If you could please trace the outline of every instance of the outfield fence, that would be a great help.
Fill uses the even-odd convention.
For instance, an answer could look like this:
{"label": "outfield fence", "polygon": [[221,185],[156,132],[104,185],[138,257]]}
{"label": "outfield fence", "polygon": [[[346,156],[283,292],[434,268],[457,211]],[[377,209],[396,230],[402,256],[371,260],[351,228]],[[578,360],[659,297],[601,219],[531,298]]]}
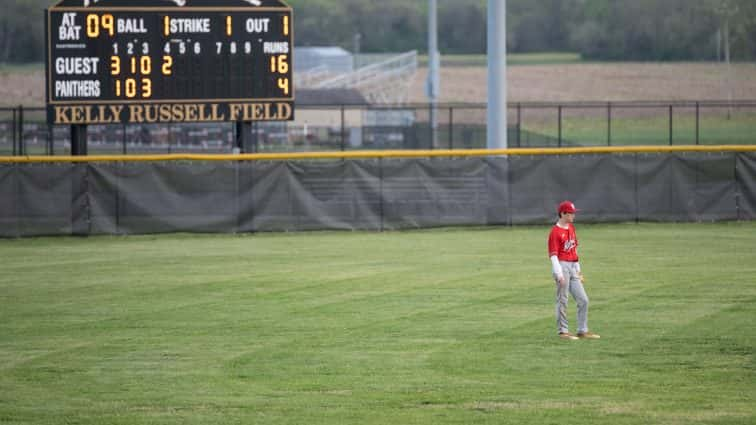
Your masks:
{"label": "outfield fence", "polygon": [[656,221],[716,221],[756,219],[756,146],[684,146],[680,147],[579,148],[547,149],[392,151],[230,155],[94,156],[90,157],[8,156],[0,158],[0,237],[54,235],[140,234],[172,232],[209,232],[218,233],[321,230],[386,230],[443,226],[542,224],[556,220],[555,205],[563,199],[572,199],[581,209],[581,222]]}
{"label": "outfield fence", "polygon": [[[486,147],[486,104],[439,104],[433,108],[427,104],[407,105],[296,105],[296,120],[291,122],[255,123],[250,130],[250,146],[238,146],[234,123],[155,124],[135,125],[88,125],[88,153],[94,154],[229,153],[239,149],[243,152],[292,152],[412,149],[478,149]],[[637,145],[673,146],[688,145],[756,144],[756,100],[750,101],[612,102],[510,103],[508,107],[508,147],[632,146]],[[47,126],[44,107],[0,108],[0,155],[70,155],[70,129],[65,126]],[[436,116],[435,139],[430,117]]]}

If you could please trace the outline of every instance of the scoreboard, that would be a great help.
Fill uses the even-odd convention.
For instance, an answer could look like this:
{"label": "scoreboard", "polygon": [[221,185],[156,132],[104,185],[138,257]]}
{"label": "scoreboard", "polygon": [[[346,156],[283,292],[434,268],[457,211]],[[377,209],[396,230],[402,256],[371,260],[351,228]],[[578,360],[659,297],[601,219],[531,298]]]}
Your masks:
{"label": "scoreboard", "polygon": [[294,116],[293,55],[293,16],[291,8],[280,0],[63,0],[46,11],[46,98],[48,122],[52,125],[68,125],[234,121],[240,122],[293,120]]}

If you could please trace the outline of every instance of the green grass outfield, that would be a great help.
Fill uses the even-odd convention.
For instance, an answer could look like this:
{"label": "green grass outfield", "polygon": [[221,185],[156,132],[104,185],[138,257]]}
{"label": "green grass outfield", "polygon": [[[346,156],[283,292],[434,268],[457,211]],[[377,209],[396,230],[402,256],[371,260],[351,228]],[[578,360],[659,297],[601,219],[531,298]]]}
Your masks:
{"label": "green grass outfield", "polygon": [[[726,144],[756,144],[756,107],[749,111],[737,113],[728,118],[724,115],[702,116],[699,122],[699,144],[709,145]],[[658,116],[646,118],[612,118],[612,145],[620,146],[633,145],[669,145],[669,116]],[[562,136],[564,140],[575,142],[582,146],[607,146],[608,131],[606,118],[576,117],[563,119]],[[674,145],[696,145],[696,123],[694,115],[673,118],[673,130],[672,141]],[[554,139],[558,138],[559,133],[558,120],[556,119],[551,122],[545,121],[524,124],[523,129],[533,133],[546,135]]]}
{"label": "green grass outfield", "polygon": [[[583,267],[591,300],[590,327],[603,335],[600,341],[562,341],[555,336],[553,312],[554,290],[545,245],[548,226],[371,233],[345,232],[239,235],[186,235],[0,240],[0,424],[540,424],[752,424],[756,422],[756,222],[712,224],[578,224]],[[574,302],[569,313],[574,326]]]}

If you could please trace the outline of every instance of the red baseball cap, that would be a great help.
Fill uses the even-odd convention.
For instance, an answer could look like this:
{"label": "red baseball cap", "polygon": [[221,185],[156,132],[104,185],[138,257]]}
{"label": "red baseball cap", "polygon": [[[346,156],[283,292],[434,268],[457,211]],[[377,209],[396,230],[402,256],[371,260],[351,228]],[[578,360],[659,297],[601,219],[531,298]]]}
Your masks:
{"label": "red baseball cap", "polygon": [[564,213],[574,213],[578,211],[575,207],[574,203],[570,201],[564,201],[559,204],[558,208],[558,212],[559,214]]}

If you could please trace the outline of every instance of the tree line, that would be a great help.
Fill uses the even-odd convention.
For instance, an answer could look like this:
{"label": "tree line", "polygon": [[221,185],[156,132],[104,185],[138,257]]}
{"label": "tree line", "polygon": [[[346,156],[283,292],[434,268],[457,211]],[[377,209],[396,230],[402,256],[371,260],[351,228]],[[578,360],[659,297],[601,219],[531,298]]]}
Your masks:
{"label": "tree line", "polygon": [[[728,54],[733,60],[746,61],[756,60],[756,0],[507,0],[508,50],[513,53],[570,51],[579,53],[587,60],[631,60],[646,61],[723,60]],[[294,9],[296,45],[324,46],[337,45],[351,51],[358,49],[363,53],[377,53],[415,50],[426,52],[428,0],[287,0]],[[44,57],[43,9],[57,2],[53,0],[3,0],[3,11],[0,17],[0,62],[41,62]],[[442,54],[485,54],[486,48],[487,0],[438,0],[439,47]]]}

